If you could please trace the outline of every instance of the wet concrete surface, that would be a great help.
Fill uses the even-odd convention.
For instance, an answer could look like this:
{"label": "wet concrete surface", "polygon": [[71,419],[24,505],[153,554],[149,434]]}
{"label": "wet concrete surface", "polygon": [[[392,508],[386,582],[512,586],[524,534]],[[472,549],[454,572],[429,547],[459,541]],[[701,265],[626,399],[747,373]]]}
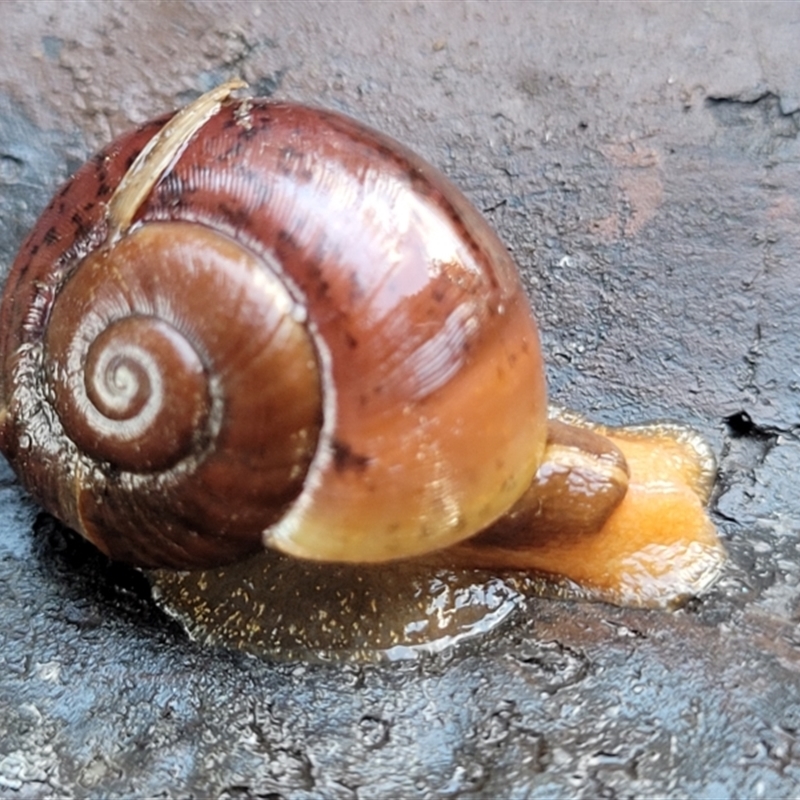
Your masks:
{"label": "wet concrete surface", "polygon": [[5,3],[0,41],[0,259],[5,267],[57,184],[109,136],[197,95],[224,78],[242,74],[259,92],[340,109],[399,138],[444,170],[488,216],[516,257],[541,325],[553,400],[611,424],[667,417],[694,426],[712,442],[721,464],[713,511],[731,558],[715,589],[676,613],[553,600],[532,601],[491,636],[422,660],[386,665],[275,663],[194,643],[152,603],[142,575],[110,564],[32,505],[6,467],[0,475],[0,796],[301,798],[442,797],[793,797],[800,787],[800,581],[799,416],[800,142],[800,12],[794,4],[508,3],[283,4],[279,3]]}

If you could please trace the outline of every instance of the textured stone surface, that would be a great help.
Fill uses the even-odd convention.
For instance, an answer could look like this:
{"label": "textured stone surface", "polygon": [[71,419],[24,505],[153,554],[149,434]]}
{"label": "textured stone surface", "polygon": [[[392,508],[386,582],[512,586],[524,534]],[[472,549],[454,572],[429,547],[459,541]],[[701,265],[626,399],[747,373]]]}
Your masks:
{"label": "textured stone surface", "polygon": [[721,459],[715,514],[732,556],[723,578],[711,594],[672,614],[552,601],[533,602],[495,637],[421,662],[388,666],[273,664],[193,644],[154,608],[141,575],[109,565],[31,505],[6,469],[0,477],[0,796],[326,797],[769,796],[796,794],[800,779],[799,497],[800,363],[795,347],[800,331],[800,171],[800,11],[794,4],[512,3],[331,4],[5,2],[0,40],[0,258],[5,268],[54,187],[93,149],[114,134],[238,74],[260,93],[336,107],[401,139],[446,171],[484,211],[513,251],[540,319],[554,400],[614,424],[664,416],[695,425],[713,444]]}

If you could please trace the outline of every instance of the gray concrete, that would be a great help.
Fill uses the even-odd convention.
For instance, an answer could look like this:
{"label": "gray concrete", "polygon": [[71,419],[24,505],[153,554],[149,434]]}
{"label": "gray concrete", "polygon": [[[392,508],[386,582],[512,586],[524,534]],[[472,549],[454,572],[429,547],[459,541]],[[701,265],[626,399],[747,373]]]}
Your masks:
{"label": "gray concrete", "polygon": [[447,172],[488,215],[516,257],[540,320],[554,400],[615,424],[665,416],[694,425],[712,442],[721,462],[714,513],[731,555],[724,577],[712,592],[677,613],[652,612],[548,600],[533,601],[494,637],[422,661],[388,666],[273,663],[193,643],[153,605],[140,574],[108,564],[37,510],[5,469],[0,487],[0,796],[349,798],[396,797],[794,797],[800,788],[800,614],[799,358],[800,202],[800,6],[788,3],[199,3],[4,2],[0,35],[0,260],[5,266],[58,182],[109,136],[196,95],[227,76],[242,75],[262,94],[311,102],[345,111],[405,141]]}

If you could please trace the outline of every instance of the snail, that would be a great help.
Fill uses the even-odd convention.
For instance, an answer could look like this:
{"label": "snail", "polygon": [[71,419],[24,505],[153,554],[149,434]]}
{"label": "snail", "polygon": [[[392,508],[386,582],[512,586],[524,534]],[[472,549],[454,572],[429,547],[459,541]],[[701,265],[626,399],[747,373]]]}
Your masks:
{"label": "snail", "polygon": [[714,475],[713,457],[698,435],[669,424],[608,430],[566,413],[549,413],[538,332],[514,262],[482,216],[442,174],[396,141],[338,113],[234,95],[244,84],[233,80],[182,109],[122,135],[82,167],[57,193],[22,246],[7,280],[0,310],[0,448],[29,492],[42,506],[111,557],[143,568],[209,571],[249,559],[266,548],[300,560],[369,564],[416,558],[471,567],[529,570],[559,575],[616,602],[655,604],[704,589],[717,572],[723,551],[705,508]]}

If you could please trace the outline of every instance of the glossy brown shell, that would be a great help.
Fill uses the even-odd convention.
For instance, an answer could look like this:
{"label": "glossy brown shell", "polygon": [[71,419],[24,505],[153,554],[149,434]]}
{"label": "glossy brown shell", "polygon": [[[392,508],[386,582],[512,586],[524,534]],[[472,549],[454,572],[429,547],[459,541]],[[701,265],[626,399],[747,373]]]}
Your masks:
{"label": "glossy brown shell", "polygon": [[[33,375],[48,359],[47,330],[55,298],[106,242],[106,204],[138,153],[166,122],[162,118],[122,137],[92,159],[59,191],[24,245],[12,269],[0,311],[0,398],[3,407],[1,447],[41,504],[115,556],[148,565],[197,566],[233,560],[265,543],[301,557],[348,561],[380,561],[438,549],[473,535],[509,508],[528,487],[545,451],[546,394],[537,332],[511,258],[481,216],[445,177],[394,140],[337,114],[295,105],[246,100],[228,103],[201,128],[137,212],[130,235],[167,223],[193,248],[192,229],[209,231],[243,249],[279,280],[294,304],[292,313],[307,329],[319,375],[321,417],[312,454],[296,484],[235,533],[235,547],[226,536],[226,520],[238,510],[198,503],[198,514],[170,511],[164,482],[144,486],[151,496],[140,505],[149,518],[118,523],[129,532],[182,537],[179,550],[139,544],[122,545],[106,498],[110,485],[126,490],[143,481],[123,479],[130,468],[105,457],[77,470],[74,446],[63,443],[63,412],[53,410],[53,388]],[[236,327],[239,305],[212,295],[191,313]],[[162,289],[176,299],[194,291],[183,279],[173,287],[165,277]],[[129,499],[111,501],[127,516],[139,514],[140,502]],[[239,412],[229,424],[245,432],[255,415]],[[217,455],[210,446],[197,460],[205,469]],[[210,490],[224,500],[222,476]],[[107,531],[85,521],[98,513]]]}

